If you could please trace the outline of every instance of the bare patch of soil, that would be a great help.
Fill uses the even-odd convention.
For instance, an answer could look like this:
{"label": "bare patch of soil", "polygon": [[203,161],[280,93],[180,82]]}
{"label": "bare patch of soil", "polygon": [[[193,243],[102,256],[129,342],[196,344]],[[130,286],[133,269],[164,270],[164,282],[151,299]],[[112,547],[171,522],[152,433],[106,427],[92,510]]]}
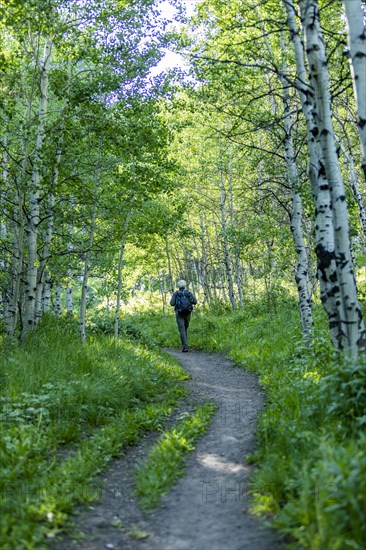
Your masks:
{"label": "bare patch of soil", "polygon": [[119,459],[112,461],[108,470],[101,478],[100,502],[92,507],[82,510],[72,518],[74,526],[74,535],[65,535],[49,543],[51,550],[68,550],[74,548],[85,550],[117,549],[136,550],[279,550],[284,548],[284,543],[274,531],[266,528],[248,513],[248,484],[252,467],[246,464],[245,456],[254,450],[257,414],[263,407],[263,395],[258,384],[256,375],[234,366],[231,361],[218,354],[209,355],[199,352],[180,353],[174,350],[169,350],[193,377],[188,381],[190,396],[175,415],[176,422],[183,412],[191,411],[195,405],[209,400],[215,402],[219,407],[211,425],[187,460],[185,475],[177,483],[171,492],[163,497],[160,506],[155,512],[149,514],[141,512],[134,494],[134,469],[146,456],[151,446],[160,434],[149,434],[136,446],[131,448]]}

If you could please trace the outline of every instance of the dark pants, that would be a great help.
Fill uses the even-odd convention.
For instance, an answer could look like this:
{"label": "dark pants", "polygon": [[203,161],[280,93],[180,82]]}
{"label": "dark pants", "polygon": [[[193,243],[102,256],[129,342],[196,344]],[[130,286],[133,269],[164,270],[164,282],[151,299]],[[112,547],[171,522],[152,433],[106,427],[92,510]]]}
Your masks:
{"label": "dark pants", "polygon": [[178,327],[180,337],[183,348],[188,346],[187,333],[190,320],[191,316],[191,313],[185,314],[181,314],[177,312],[176,313],[176,320]]}

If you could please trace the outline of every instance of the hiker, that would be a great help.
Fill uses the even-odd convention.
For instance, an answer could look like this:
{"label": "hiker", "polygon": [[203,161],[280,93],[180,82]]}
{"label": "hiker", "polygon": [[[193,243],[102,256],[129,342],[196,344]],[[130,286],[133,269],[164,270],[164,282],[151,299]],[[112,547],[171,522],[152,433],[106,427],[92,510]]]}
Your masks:
{"label": "hiker", "polygon": [[175,306],[176,318],[177,323],[182,345],[182,352],[188,352],[188,347],[187,332],[193,308],[193,305],[197,305],[197,301],[195,297],[190,291],[186,289],[187,284],[185,280],[179,280],[177,286],[178,286],[178,290],[174,292],[171,298],[170,303],[171,306]]}

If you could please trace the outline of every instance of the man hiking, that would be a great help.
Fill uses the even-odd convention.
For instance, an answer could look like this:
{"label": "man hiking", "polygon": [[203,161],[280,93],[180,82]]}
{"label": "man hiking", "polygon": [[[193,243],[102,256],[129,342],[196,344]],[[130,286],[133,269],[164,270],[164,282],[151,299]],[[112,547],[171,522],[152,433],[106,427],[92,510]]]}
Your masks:
{"label": "man hiking", "polygon": [[179,289],[173,293],[170,301],[170,305],[175,307],[176,316],[176,320],[182,345],[182,352],[188,352],[188,347],[187,332],[193,308],[193,305],[197,305],[197,301],[195,297],[190,291],[186,289],[187,284],[185,280],[180,280],[177,285]]}

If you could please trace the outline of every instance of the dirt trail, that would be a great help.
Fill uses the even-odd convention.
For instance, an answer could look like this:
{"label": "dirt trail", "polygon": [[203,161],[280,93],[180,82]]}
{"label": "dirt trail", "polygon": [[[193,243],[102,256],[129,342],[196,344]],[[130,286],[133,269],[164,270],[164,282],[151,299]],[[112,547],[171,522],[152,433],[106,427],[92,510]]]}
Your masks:
{"label": "dirt trail", "polygon": [[[188,459],[185,473],[170,493],[162,498],[161,505],[153,514],[141,514],[133,495],[133,471],[137,463],[145,456],[155,436],[148,436],[140,445],[129,450],[124,457],[113,462],[110,469],[103,477],[102,501],[91,510],[83,511],[75,520],[76,527],[84,533],[86,539],[66,539],[55,541],[50,547],[56,550],[75,548],[86,550],[116,549],[147,550],[277,550],[285,548],[278,535],[249,515],[247,509],[247,491],[251,468],[245,462],[245,455],[253,450],[255,443],[255,431],[257,415],[263,406],[263,397],[255,375],[233,366],[230,361],[219,355],[209,355],[198,352],[183,353],[169,350],[192,375],[189,385],[191,391],[189,401],[185,403],[184,411],[193,408],[195,404],[210,400],[215,402],[219,408],[208,431],[198,442],[195,450]],[[148,537],[144,539],[136,538],[148,533]]]}

